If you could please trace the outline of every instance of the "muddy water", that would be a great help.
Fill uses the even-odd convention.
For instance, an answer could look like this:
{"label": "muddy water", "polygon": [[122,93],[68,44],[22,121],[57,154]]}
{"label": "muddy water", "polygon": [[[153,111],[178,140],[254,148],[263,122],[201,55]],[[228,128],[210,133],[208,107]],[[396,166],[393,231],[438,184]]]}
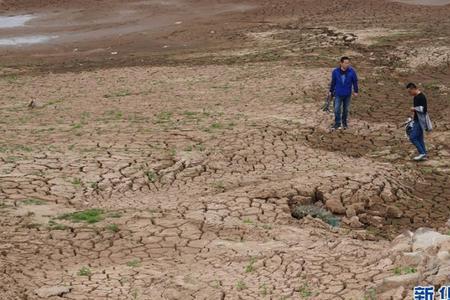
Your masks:
{"label": "muddy water", "polygon": [[[106,9],[95,11],[84,9],[75,10],[71,9],[49,12],[38,17],[30,15],[24,15],[0,17],[0,46],[7,47],[13,47],[19,45],[43,44],[51,40],[55,43],[62,44],[87,41],[97,41],[104,39],[121,38],[125,35],[140,33],[151,35],[163,32],[185,29],[189,22],[217,15],[233,12],[241,12],[254,8],[247,4],[224,3],[199,4],[194,6],[183,0],[169,0],[167,1],[142,1],[125,3]],[[25,26],[30,19],[33,26]]]}
{"label": "muddy water", "polygon": [[429,5],[438,6],[450,4],[450,0],[397,0],[394,2],[400,2],[408,4],[417,5]]}
{"label": "muddy water", "polygon": [[25,36],[8,38],[1,38],[0,41],[0,46],[13,46],[30,45],[35,44],[44,43],[53,39],[57,38],[57,36],[34,35],[33,35],[29,36]]}

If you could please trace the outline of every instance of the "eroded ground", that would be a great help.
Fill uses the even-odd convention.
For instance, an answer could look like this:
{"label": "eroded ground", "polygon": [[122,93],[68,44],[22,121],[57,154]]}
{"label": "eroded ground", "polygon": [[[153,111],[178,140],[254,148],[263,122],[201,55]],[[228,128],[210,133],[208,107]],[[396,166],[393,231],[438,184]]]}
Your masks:
{"label": "eroded ground", "polygon": [[[157,35],[161,44],[180,43],[190,36],[208,43],[201,47],[194,43],[189,50],[164,48],[149,52],[139,43],[122,47],[117,55],[78,55],[78,51],[62,52],[63,62],[44,46],[3,51],[1,72],[0,215],[0,295],[2,299],[61,299],[122,299],[391,299],[411,298],[411,286],[415,283],[445,284],[445,272],[439,269],[432,274],[444,274],[440,282],[424,273],[414,281],[400,282],[405,289],[393,296],[381,296],[383,280],[413,270],[385,254],[392,239],[404,230],[428,226],[447,234],[446,223],[450,214],[449,61],[449,7],[425,7],[419,11],[414,6],[378,1],[347,1],[345,10],[339,1],[261,3],[246,12],[229,12],[220,16],[234,25],[214,29],[217,19],[205,14],[211,25],[198,24],[172,36]],[[353,100],[350,130],[329,132],[332,116],[321,111],[331,66],[341,54],[351,55],[361,78],[362,94]],[[414,152],[399,125],[406,119],[411,100],[404,92],[404,83],[411,80],[419,83],[429,98],[435,130],[427,136],[430,160],[419,164],[409,161]],[[298,207],[319,209],[323,220],[309,217],[296,219]],[[26,12],[26,4],[3,2],[10,11]],[[41,58],[26,56],[32,50],[41,51]],[[21,55],[28,63],[14,63]],[[84,40],[86,48],[99,46]],[[355,18],[336,18],[354,13]],[[124,38],[133,40],[134,32]]]}

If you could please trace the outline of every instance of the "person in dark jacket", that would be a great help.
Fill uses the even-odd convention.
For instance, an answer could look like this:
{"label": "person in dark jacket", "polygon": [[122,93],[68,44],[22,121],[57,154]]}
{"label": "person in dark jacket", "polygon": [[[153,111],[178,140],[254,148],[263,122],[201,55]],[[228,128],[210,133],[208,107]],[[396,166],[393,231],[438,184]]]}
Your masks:
{"label": "person in dark jacket", "polygon": [[332,75],[330,87],[329,95],[334,95],[335,99],[334,109],[335,117],[335,122],[332,129],[348,129],[348,115],[352,94],[357,97],[359,92],[358,83],[358,79],[356,71],[351,67],[351,63],[349,57],[342,57],[340,61],[340,66],[332,71]]}
{"label": "person in dark jacket", "polygon": [[427,101],[426,97],[418,88],[414,83],[408,83],[406,87],[408,91],[409,95],[413,96],[413,105],[411,108],[411,112],[413,112],[413,123],[410,135],[409,136],[411,142],[417,149],[420,154],[412,159],[419,161],[427,159],[427,152],[424,140],[424,131],[432,131],[432,126],[428,116],[428,112]]}

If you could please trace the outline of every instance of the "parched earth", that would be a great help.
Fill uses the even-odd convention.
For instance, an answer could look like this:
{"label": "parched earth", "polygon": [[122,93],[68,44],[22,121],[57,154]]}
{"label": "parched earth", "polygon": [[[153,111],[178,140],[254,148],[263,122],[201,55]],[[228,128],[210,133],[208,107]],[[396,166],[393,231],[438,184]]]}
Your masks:
{"label": "parched earth", "polygon": [[[450,283],[449,242],[429,251],[427,259],[412,259],[409,251],[417,253],[423,229],[410,237],[407,233],[390,242],[403,231],[429,227],[442,233],[440,241],[448,234],[450,207],[449,60],[450,6],[424,7],[381,1],[266,1],[245,12],[227,12],[217,17],[205,16],[211,23],[195,23],[183,32],[156,35],[159,44],[168,39],[174,45],[192,37],[198,41],[186,49],[160,49],[147,53],[143,44],[116,44],[119,54],[115,57],[67,52],[56,60],[54,53],[43,46],[2,51],[0,114],[0,299],[411,299],[414,284],[444,285]],[[331,68],[343,54],[351,56],[360,76],[361,95],[353,100],[349,131],[329,131],[333,116],[321,110]],[[435,130],[426,137],[431,159],[421,163],[410,162],[414,152],[401,127],[412,103],[403,86],[410,80],[418,83],[427,95]],[[2,1],[9,12],[27,10],[26,1]],[[103,42],[83,41],[87,51]],[[230,23],[211,33],[217,21]],[[81,7],[85,3],[74,1],[67,8]],[[40,11],[48,8],[44,2],[36,2]],[[35,48],[40,57],[27,56]],[[411,238],[414,243],[398,245]],[[123,38],[133,40],[135,32]]]}

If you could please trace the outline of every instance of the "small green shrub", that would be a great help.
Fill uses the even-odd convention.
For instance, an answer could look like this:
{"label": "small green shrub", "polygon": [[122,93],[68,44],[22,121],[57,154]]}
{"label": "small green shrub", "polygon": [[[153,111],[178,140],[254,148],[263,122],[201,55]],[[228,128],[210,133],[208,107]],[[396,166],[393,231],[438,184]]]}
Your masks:
{"label": "small green shrub", "polygon": [[292,215],[294,218],[301,219],[309,215],[314,218],[318,218],[322,220],[330,225],[334,227],[339,226],[340,222],[340,219],[332,214],[332,213],[322,208],[318,207],[314,205],[299,205],[295,207],[294,207],[292,211]]}

